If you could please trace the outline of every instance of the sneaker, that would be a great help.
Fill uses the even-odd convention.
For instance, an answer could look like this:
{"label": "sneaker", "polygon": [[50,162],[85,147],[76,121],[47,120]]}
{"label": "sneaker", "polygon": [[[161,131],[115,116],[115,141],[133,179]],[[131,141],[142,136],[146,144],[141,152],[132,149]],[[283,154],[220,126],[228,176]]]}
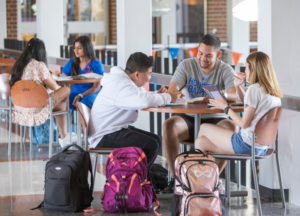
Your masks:
{"label": "sneaker", "polygon": [[173,193],[174,192],[175,178],[172,178],[170,182],[168,182],[168,185],[160,192],[163,193]]}
{"label": "sneaker", "polygon": [[61,147],[62,148],[66,147],[66,146],[71,144],[70,141],[70,140],[69,136],[67,136],[63,139],[59,138],[59,143]]}

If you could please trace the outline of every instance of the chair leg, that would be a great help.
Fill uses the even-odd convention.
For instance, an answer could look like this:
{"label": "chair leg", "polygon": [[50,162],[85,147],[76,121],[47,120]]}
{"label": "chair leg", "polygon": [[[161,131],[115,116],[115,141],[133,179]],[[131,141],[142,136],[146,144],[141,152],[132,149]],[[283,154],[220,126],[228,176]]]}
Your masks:
{"label": "chair leg", "polygon": [[256,169],[255,160],[251,159],[252,163],[252,171],[253,175],[254,183],[256,194],[257,203],[259,214],[259,216],[262,216],[261,202],[260,199],[259,186],[258,184],[257,173]]}
{"label": "chair leg", "polygon": [[22,150],[23,136],[23,127],[24,126],[20,125],[20,150]]}
{"label": "chair leg", "polygon": [[94,162],[93,173],[94,177],[93,175],[94,183],[93,187],[92,190],[93,192],[94,190],[95,183],[96,177],[97,167],[98,153],[94,153]]}
{"label": "chair leg", "polygon": [[230,207],[231,204],[231,196],[230,181],[231,181],[230,176],[230,160],[227,160],[227,164],[225,168],[225,174],[226,186],[226,190],[227,202]]}
{"label": "chair leg", "polygon": [[24,126],[24,142],[23,140],[24,144],[26,144],[26,136],[27,130],[27,126]]}
{"label": "chair leg", "polygon": [[241,161],[237,161],[237,188],[240,189],[241,179]]}
{"label": "chair leg", "polygon": [[12,126],[12,120],[11,113],[10,111],[9,118],[9,136],[8,151],[8,155],[10,158],[11,154],[11,140]]}
{"label": "chair leg", "polygon": [[279,159],[278,150],[276,150],[276,156],[277,168],[279,181],[280,187],[281,198],[282,200],[283,208],[286,208],[286,205],[284,193],[282,179],[281,174],[280,163]]}
{"label": "chair leg", "polygon": [[29,131],[30,143],[30,152],[32,152],[32,127],[29,127]]}

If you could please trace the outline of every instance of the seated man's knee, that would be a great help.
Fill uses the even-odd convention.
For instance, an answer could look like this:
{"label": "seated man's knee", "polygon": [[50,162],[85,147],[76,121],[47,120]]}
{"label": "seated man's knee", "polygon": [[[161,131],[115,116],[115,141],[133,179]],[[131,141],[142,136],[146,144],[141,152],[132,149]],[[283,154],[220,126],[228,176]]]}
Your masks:
{"label": "seated man's knee", "polygon": [[174,119],[170,118],[166,120],[165,120],[163,124],[163,130],[164,134],[166,133],[174,130],[175,123]]}

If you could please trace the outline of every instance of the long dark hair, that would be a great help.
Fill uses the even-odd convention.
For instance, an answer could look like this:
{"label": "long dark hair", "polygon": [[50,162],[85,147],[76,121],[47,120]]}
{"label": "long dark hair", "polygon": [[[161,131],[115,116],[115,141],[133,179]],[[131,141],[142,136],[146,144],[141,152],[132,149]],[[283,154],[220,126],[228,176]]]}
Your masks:
{"label": "long dark hair", "polygon": [[[79,36],[74,42],[74,46],[75,48],[75,43],[78,42],[81,44],[84,50],[84,55],[90,59],[95,59],[95,56],[93,46],[91,41],[89,37],[85,36]],[[79,74],[79,70],[80,58],[77,58],[74,54],[74,61],[72,65],[72,76],[75,76]]]}
{"label": "long dark hair", "polygon": [[13,86],[15,82],[20,81],[23,75],[24,69],[32,58],[40,62],[44,62],[47,66],[47,58],[45,46],[43,41],[37,38],[32,38],[28,43],[25,49],[18,60],[16,62],[13,67],[11,71],[11,78],[8,84],[12,87]]}

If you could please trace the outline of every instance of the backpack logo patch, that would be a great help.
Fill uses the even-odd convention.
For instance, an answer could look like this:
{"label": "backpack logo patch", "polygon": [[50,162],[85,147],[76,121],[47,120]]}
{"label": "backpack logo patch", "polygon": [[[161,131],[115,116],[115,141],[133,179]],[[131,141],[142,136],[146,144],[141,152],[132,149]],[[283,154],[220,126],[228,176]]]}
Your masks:
{"label": "backpack logo patch", "polygon": [[129,166],[126,162],[124,162],[122,163],[120,164],[124,166]]}
{"label": "backpack logo patch", "polygon": [[61,170],[61,167],[55,167],[56,170]]}
{"label": "backpack logo patch", "polygon": [[212,176],[212,174],[210,170],[206,170],[205,172],[202,172],[198,170],[194,170],[194,175],[198,178],[202,176],[203,175],[204,175],[209,178],[213,177]]}

